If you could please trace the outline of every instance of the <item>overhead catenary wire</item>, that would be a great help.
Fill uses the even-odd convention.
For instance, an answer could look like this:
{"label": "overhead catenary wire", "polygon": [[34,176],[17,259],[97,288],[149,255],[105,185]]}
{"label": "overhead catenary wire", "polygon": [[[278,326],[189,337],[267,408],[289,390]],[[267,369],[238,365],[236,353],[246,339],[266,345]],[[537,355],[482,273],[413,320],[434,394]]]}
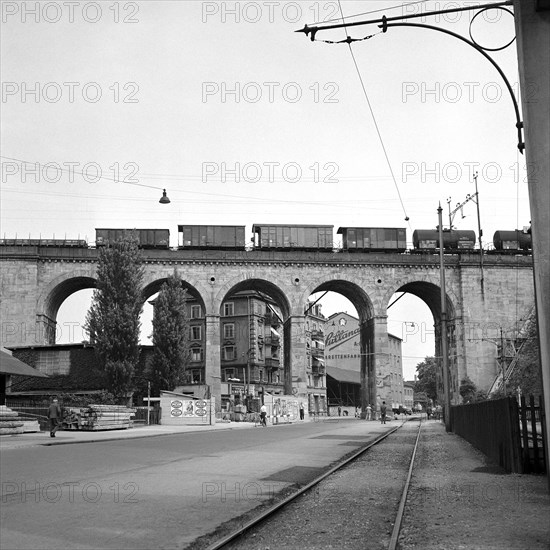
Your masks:
{"label": "overhead catenary wire", "polygon": [[[365,84],[354,54],[350,41],[347,41],[348,46],[363,92],[365,98],[378,136],[392,179],[405,217],[410,230],[412,233],[412,228],[397,182],[380,130],[370,101],[368,95]],[[345,25],[345,20],[341,4],[341,0],[338,0],[342,20]],[[344,29],[347,36],[347,29],[345,26]]]}

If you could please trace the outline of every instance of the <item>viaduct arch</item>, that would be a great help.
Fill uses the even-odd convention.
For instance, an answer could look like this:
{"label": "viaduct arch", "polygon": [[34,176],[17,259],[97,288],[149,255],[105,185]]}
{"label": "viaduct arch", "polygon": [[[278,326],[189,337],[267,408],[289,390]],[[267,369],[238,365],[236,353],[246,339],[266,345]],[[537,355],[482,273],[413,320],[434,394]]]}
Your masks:
{"label": "viaduct arch", "polygon": [[[356,308],[360,321],[362,402],[376,402],[376,374],[388,365],[389,345],[387,330],[387,310],[392,296],[397,292],[408,292],[424,300],[435,319],[436,355],[440,355],[440,316],[439,258],[431,255],[300,252],[244,252],[155,250],[145,252],[144,301],[158,291],[165,280],[177,269],[190,293],[205,308],[205,378],[214,395],[221,394],[220,327],[220,309],[227,296],[242,290],[259,290],[275,301],[281,310],[284,322],[284,338],[286,391],[303,395],[306,388],[305,312],[308,297],[315,292],[334,291],[348,298]],[[459,402],[458,383],[466,374],[480,387],[488,387],[496,375],[495,346],[476,346],[471,342],[483,339],[483,332],[488,325],[511,326],[527,316],[534,303],[531,258],[522,256],[488,256],[484,263],[484,287],[480,283],[479,257],[475,255],[447,255],[445,261],[449,335],[450,374],[452,401]],[[2,315],[2,345],[8,347],[48,344],[54,341],[57,310],[65,299],[78,290],[95,287],[97,249],[68,250],[7,247],[0,256],[2,271],[0,311]]]}

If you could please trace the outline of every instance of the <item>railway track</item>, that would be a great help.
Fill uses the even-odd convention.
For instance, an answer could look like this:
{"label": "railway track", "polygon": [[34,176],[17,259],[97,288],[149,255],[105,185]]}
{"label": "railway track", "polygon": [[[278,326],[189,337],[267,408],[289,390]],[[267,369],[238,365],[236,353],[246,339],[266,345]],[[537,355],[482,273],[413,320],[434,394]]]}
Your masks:
{"label": "railway track", "polygon": [[[315,548],[319,547],[362,548],[385,548],[392,550],[398,549],[398,538],[403,521],[406,501],[420,439],[422,424],[421,419],[411,419],[395,427],[359,449],[346,459],[285,498],[260,512],[255,517],[236,527],[222,537],[210,543],[206,550],[260,548]],[[340,532],[335,532],[331,525],[341,528]],[[301,525],[307,526],[300,534]]]}

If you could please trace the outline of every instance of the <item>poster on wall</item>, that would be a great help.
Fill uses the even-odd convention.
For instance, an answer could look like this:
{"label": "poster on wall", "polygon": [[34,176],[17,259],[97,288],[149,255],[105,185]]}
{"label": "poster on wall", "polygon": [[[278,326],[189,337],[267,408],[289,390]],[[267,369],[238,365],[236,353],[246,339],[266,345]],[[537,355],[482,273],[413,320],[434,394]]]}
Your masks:
{"label": "poster on wall", "polygon": [[298,401],[295,397],[285,396],[274,398],[272,407],[273,409],[273,416],[276,418],[283,418],[289,421],[294,421],[298,419],[299,415],[299,408]]}
{"label": "poster on wall", "polygon": [[207,413],[207,402],[203,400],[186,400],[172,399],[170,402],[170,416],[175,418],[182,417],[204,417]]}

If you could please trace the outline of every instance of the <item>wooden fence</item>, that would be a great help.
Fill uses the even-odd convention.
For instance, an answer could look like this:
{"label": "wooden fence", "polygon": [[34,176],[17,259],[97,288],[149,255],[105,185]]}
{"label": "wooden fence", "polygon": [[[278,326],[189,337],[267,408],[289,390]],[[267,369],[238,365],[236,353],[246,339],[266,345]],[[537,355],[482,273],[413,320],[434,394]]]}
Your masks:
{"label": "wooden fence", "polygon": [[491,400],[470,404],[451,407],[451,430],[465,439],[508,472],[519,473],[544,473],[546,461],[544,439],[545,416],[542,398],[540,398],[536,407],[535,400],[532,395],[528,406],[523,396],[520,403],[513,397]]}
{"label": "wooden fence", "polygon": [[544,444],[545,430],[545,421],[544,406],[542,396],[538,397],[538,405],[535,405],[535,398],[531,394],[528,405],[524,396],[521,397],[519,410],[520,418],[520,433],[522,453],[522,459],[523,473],[545,473],[546,469],[546,449]]}

